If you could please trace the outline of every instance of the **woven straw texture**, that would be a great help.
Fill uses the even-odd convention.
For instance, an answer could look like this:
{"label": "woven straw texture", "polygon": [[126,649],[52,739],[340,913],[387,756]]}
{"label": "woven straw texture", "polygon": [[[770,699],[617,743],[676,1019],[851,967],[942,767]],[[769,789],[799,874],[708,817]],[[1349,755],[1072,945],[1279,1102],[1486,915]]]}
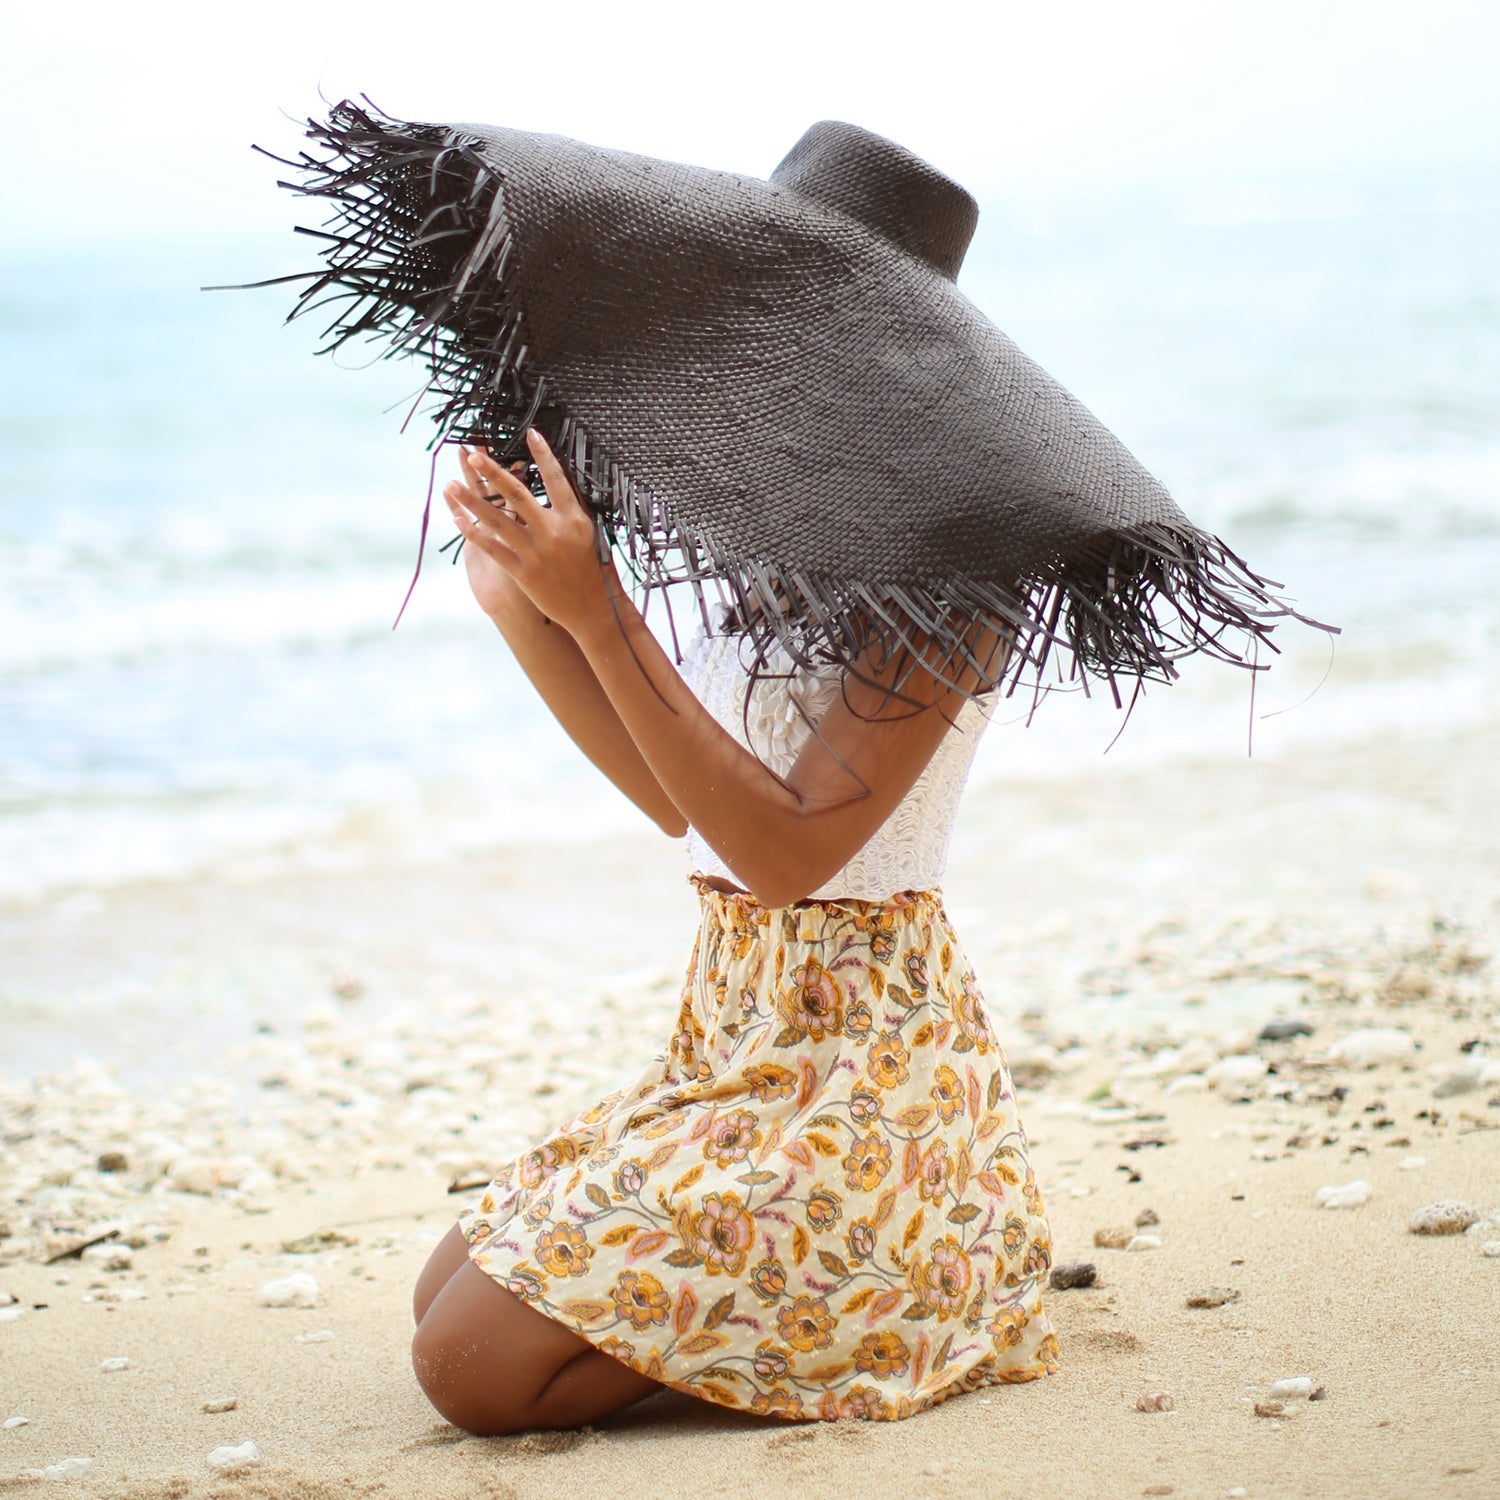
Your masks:
{"label": "woven straw texture", "polygon": [[[324,154],[301,156],[291,189],[332,203],[321,270],[310,274],[293,315],[333,307],[327,347],[366,337],[423,357],[440,438],[477,440],[512,455],[527,424],[540,426],[643,589],[681,580],[710,585],[796,662],[852,662],[874,635],[889,647],[943,647],[942,676],[963,671],[967,622],[986,615],[1013,637],[1017,649],[981,667],[968,692],[1039,679],[1055,646],[1060,675],[1170,679],[1176,657],[1200,649],[1237,661],[1291,609],[1217,539],[1194,528],[1166,491],[1077,399],[1018,349],[953,284],[978,213],[965,191],[900,147],[853,126],[828,121],[811,128],[767,181],[597,148],[573,140],[480,125],[410,125],[345,101],[307,130]],[[790,609],[763,609],[779,593]]]}

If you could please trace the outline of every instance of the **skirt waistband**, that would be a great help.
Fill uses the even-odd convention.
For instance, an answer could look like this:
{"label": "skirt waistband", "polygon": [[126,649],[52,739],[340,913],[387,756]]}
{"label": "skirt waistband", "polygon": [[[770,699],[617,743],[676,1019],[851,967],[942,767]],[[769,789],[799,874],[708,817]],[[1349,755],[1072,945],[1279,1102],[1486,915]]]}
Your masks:
{"label": "skirt waistband", "polygon": [[727,931],[744,932],[769,929],[774,925],[787,929],[787,935],[811,942],[826,924],[847,922],[852,916],[858,926],[899,926],[942,911],[942,896],[939,888],[900,891],[881,901],[852,898],[805,899],[782,907],[766,907],[747,892],[723,892],[708,884],[706,877],[694,872],[688,877],[698,893],[704,918]]}

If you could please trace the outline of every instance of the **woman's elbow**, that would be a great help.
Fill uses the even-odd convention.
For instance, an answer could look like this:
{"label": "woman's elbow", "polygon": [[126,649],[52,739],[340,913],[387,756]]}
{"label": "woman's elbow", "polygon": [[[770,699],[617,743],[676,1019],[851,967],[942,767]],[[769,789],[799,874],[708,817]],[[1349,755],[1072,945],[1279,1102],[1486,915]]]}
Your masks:
{"label": "woman's elbow", "polygon": [[685,838],[689,828],[687,820],[673,808],[671,811],[653,811],[650,815],[658,827],[669,837],[675,840]]}

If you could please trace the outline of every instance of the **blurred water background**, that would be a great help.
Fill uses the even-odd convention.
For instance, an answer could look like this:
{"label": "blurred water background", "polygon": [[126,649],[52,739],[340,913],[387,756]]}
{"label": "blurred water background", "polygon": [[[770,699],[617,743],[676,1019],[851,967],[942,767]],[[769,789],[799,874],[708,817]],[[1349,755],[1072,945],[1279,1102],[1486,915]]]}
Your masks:
{"label": "blurred water background", "polygon": [[[185,874],[341,868],[540,837],[583,841],[637,818],[568,747],[471,601],[461,574],[433,552],[399,631],[390,628],[412,570],[428,469],[426,419],[397,430],[421,372],[403,361],[355,372],[312,357],[317,328],[282,324],[290,289],[205,294],[198,287],[307,269],[307,243],[288,236],[111,243],[106,235],[60,254],[5,253],[0,274],[0,898],[23,903]],[[986,204],[960,287],[1021,345],[1089,404],[1173,490],[1189,513],[1290,589],[1304,610],[1345,628],[1337,646],[1296,626],[1281,632],[1287,657],[1249,693],[1245,674],[1207,665],[1170,690],[1151,689],[1109,757],[1214,754],[1287,754],[1309,739],[1381,734],[1406,725],[1458,725],[1492,707],[1500,670],[1500,189],[1491,173],[1453,172],[1291,177]],[[1008,706],[986,739],[976,776],[1071,775],[1104,755],[1121,722],[1107,701],[1048,701],[1028,728]]]}

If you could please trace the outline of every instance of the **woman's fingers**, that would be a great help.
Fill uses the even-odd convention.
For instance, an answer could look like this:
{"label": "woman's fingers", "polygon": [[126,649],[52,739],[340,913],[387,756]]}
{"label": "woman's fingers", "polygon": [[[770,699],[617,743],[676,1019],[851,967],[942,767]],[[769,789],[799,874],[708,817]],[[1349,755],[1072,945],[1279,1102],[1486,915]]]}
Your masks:
{"label": "woman's fingers", "polygon": [[476,450],[467,455],[467,467],[474,476],[479,492],[493,504],[509,511],[524,521],[529,520],[539,508],[538,502],[517,471],[524,473],[525,463],[515,464],[509,470],[482,451]]}
{"label": "woman's fingers", "polygon": [[526,433],[527,444],[539,471],[549,500],[554,508],[561,506],[565,509],[582,509],[582,504],[558,461],[538,428],[529,428]]}
{"label": "woman's fingers", "polygon": [[[477,499],[461,485],[451,484],[444,489],[444,496],[459,531],[467,543],[471,543],[503,565],[509,567],[519,559],[513,547],[506,545],[497,527],[504,514],[501,508],[481,498]],[[493,520],[484,511],[498,512]]]}

